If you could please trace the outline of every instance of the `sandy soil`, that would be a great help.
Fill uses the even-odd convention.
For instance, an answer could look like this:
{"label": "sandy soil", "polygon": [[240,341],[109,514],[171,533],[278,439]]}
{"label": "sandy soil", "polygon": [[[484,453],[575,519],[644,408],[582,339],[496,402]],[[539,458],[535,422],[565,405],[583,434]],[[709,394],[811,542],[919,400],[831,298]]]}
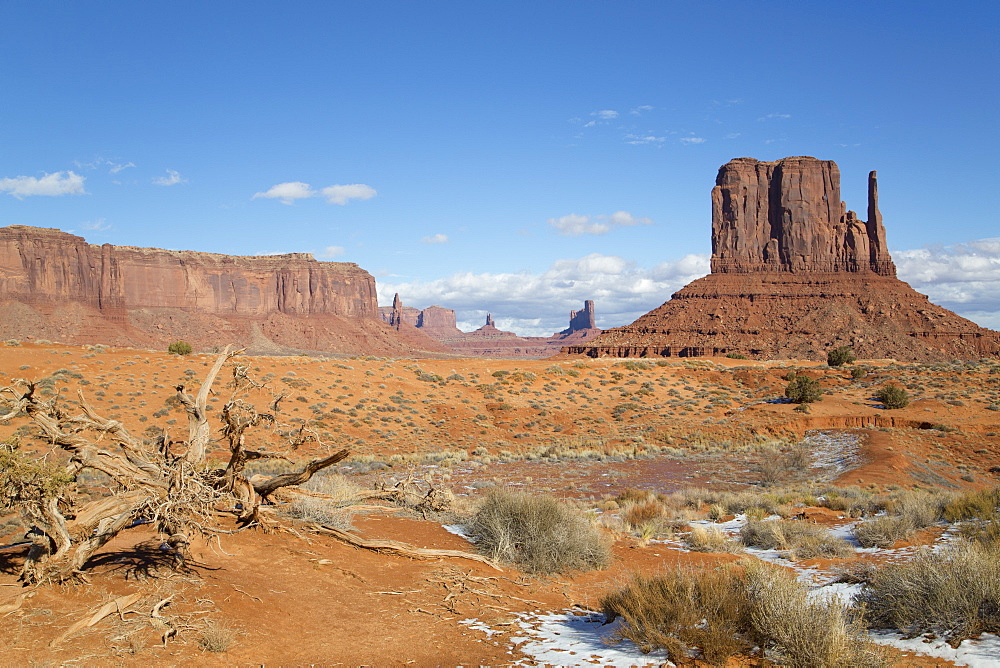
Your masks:
{"label": "sandy soil", "polygon": [[[571,498],[589,508],[631,487],[665,493],[691,487],[738,490],[760,489],[764,463],[794,451],[805,434],[819,430],[851,436],[804,471],[783,471],[776,483],[822,482],[875,489],[916,486],[955,489],[992,488],[1000,478],[1000,418],[1000,378],[995,365],[897,365],[885,360],[862,363],[868,375],[852,380],[849,369],[829,369],[808,363],[702,359],[662,364],[599,360],[442,360],[252,357],[244,360],[270,386],[258,399],[269,402],[279,392],[285,430],[307,422],[322,440],[288,456],[296,461],[347,446],[353,455],[339,470],[364,485],[408,473],[451,489],[468,505],[483,491],[502,484]],[[606,570],[541,579],[460,559],[415,560],[356,549],[286,519],[276,532],[244,531],[195,545],[192,572],[175,574],[158,562],[158,538],[141,527],[124,533],[94,560],[92,584],[23,589],[15,579],[24,548],[0,548],[0,606],[20,605],[0,616],[0,664],[167,665],[506,665],[526,658],[519,613],[597,609],[599,598],[635,572],[656,572],[677,563],[714,564],[736,556],[685,552],[621,533],[614,534],[614,560]],[[24,377],[72,402],[79,389],[98,410],[140,434],[166,428],[179,437],[186,431],[184,413],[171,399],[176,385],[196,386],[214,358],[122,349],[26,344],[0,347],[0,386]],[[473,551],[468,541],[441,528],[446,518],[424,519],[398,508],[368,508],[355,514],[352,526],[365,537],[397,539],[418,546]],[[818,378],[828,393],[805,414],[780,401],[790,368]],[[139,600],[50,646],[60,634],[110,600],[135,593]],[[886,411],[871,395],[887,381],[905,386],[914,400],[904,409]],[[213,626],[229,630],[228,651],[208,652],[199,642]],[[16,543],[25,529],[12,517],[0,518],[0,546]],[[807,509],[808,520],[836,527],[846,519],[826,508]],[[0,439],[17,432],[31,441],[22,421],[0,425]],[[280,431],[257,433],[260,444],[280,448]],[[945,665],[902,655],[900,665]],[[462,621],[472,618],[497,632],[489,636]],[[220,407],[229,394],[220,382],[213,404]],[[939,536],[931,532],[916,537],[916,543],[933,543]],[[160,618],[149,616],[155,605],[168,597]],[[170,626],[179,632],[163,645],[161,635]],[[261,472],[285,470],[280,460]],[[803,563],[803,567],[829,568],[829,563]]]}

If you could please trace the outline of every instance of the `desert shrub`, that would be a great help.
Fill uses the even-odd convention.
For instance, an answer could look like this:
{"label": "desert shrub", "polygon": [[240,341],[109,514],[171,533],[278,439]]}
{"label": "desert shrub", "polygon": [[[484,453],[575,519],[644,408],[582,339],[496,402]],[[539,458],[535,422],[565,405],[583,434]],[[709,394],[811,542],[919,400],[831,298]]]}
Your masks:
{"label": "desert shrub", "polygon": [[756,561],[745,561],[736,566],[729,565],[713,571],[698,572],[688,569],[680,569],[652,577],[637,575],[621,590],[605,595],[600,601],[607,619],[623,619],[612,638],[631,640],[645,653],[662,648],[672,662],[686,665],[696,658],[714,665],[722,665],[735,654],[752,652],[755,647],[764,648],[769,658],[785,665],[813,668],[840,666],[883,666],[888,664],[884,651],[867,638],[862,626],[838,600],[825,598],[811,599],[806,588],[787,570]]}
{"label": "desert shrub", "polygon": [[853,364],[857,359],[852,348],[849,346],[841,346],[829,352],[827,358],[827,364],[832,367],[838,367],[847,364]]}
{"label": "desert shrub", "polygon": [[870,491],[864,490],[856,486],[849,486],[840,488],[829,488],[823,491],[822,505],[831,509],[844,512],[848,517],[860,517],[872,514],[884,507],[884,502],[873,495]]}
{"label": "desert shrub", "polygon": [[751,624],[756,636],[762,639],[769,658],[779,664],[801,668],[823,668],[864,666],[868,667],[887,666],[889,661],[886,651],[871,641],[859,616],[853,614],[839,601],[830,597],[810,597],[807,588],[788,570],[757,562],[746,565],[746,584],[747,596],[752,602],[750,613]]}
{"label": "desert shrub", "polygon": [[866,608],[870,628],[898,629],[911,637],[926,633],[935,633],[955,644],[966,638],[976,637],[983,632],[1000,632],[1000,547],[969,543],[960,543],[937,552],[923,550],[909,563],[887,564],[875,570],[857,598]]}
{"label": "desert shrub", "polygon": [[353,513],[348,509],[339,506],[334,502],[323,499],[306,496],[297,496],[294,500],[284,506],[284,512],[291,517],[305,521],[318,523],[346,531],[352,528],[351,522]]}
{"label": "desert shrub", "polygon": [[897,409],[905,407],[909,404],[909,396],[907,391],[903,388],[895,384],[886,384],[876,393],[875,397],[883,404],[886,409]]}
{"label": "desert shrub", "polygon": [[206,623],[198,639],[198,643],[202,650],[215,653],[220,653],[228,651],[234,643],[236,634],[230,629],[222,623],[209,620]]}
{"label": "desert shrub", "polygon": [[950,522],[979,519],[991,519],[1000,508],[1000,488],[987,489],[964,493],[953,498],[943,507],[943,518]]}
{"label": "desert shrub", "polygon": [[821,397],[822,391],[818,380],[802,375],[793,375],[785,390],[785,395],[792,403],[810,403],[818,401]]}
{"label": "desert shrub", "polygon": [[187,355],[191,354],[193,349],[190,343],[180,340],[169,344],[168,349],[168,354]]}
{"label": "desert shrub", "polygon": [[716,553],[736,553],[743,552],[744,548],[742,544],[729,536],[716,526],[709,526],[693,525],[686,542],[688,547],[694,551]]}
{"label": "desert shrub", "polygon": [[863,367],[853,367],[850,372],[851,378],[856,380],[862,378],[864,378],[867,374],[867,370]]}
{"label": "desert shrub", "polygon": [[911,523],[905,517],[884,515],[858,523],[851,531],[861,546],[867,548],[873,547],[884,548],[892,546],[896,541],[905,539],[912,535],[914,529]]}
{"label": "desert shrub", "polygon": [[725,355],[727,358],[734,359],[744,360],[748,359],[746,355],[739,353],[729,353]]}
{"label": "desert shrub", "polygon": [[481,552],[493,559],[514,564],[529,572],[547,574],[604,567],[610,559],[610,549],[606,538],[587,516],[569,505],[551,497],[506,490],[494,490],[488,494],[468,525],[469,533],[477,538],[477,545]]}
{"label": "desert shrub", "polygon": [[902,493],[890,499],[886,505],[887,512],[901,516],[912,525],[915,530],[934,525],[941,519],[944,508],[948,501],[947,497],[942,494],[914,490]]}
{"label": "desert shrub", "polygon": [[640,527],[657,521],[665,515],[665,507],[660,502],[653,500],[644,502],[632,505],[626,510],[624,519],[627,524],[634,528]]}
{"label": "desert shrub", "polygon": [[350,505],[357,502],[364,491],[363,487],[359,485],[349,478],[341,474],[323,471],[313,477],[301,486],[304,489],[324,494],[327,500],[338,506]]}
{"label": "desert shrub", "polygon": [[836,556],[845,556],[852,552],[850,546],[843,540],[832,535],[826,530],[816,525],[796,520],[749,521],[741,528],[740,535],[744,545],[768,549],[787,550],[793,552],[797,558],[806,559],[821,556],[831,557]]}
{"label": "desert shrub", "polygon": [[602,597],[601,606],[608,619],[623,618],[612,638],[633,641],[645,654],[658,649],[665,650],[669,659],[675,662],[690,661],[691,654],[696,652],[704,660],[714,664],[723,664],[732,655],[749,651],[756,644],[749,621],[749,604],[744,587],[739,586],[741,577],[735,568],[726,568],[714,571],[700,572],[682,569],[651,577],[636,574],[625,588]]}

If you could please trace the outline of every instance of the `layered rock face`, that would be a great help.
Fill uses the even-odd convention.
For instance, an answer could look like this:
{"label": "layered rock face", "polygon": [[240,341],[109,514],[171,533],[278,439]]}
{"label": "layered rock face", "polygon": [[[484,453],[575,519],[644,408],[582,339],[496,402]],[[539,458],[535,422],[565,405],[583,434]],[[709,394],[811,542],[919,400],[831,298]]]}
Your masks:
{"label": "layered rock face", "polygon": [[543,358],[558,354],[561,347],[570,343],[585,343],[602,332],[594,326],[595,319],[594,302],[587,299],[582,310],[570,312],[570,327],[549,337],[521,337],[514,333],[498,329],[491,314],[487,314],[484,325],[471,333],[458,330],[455,311],[435,305],[422,310],[404,306],[397,293],[391,307],[379,307],[379,313],[384,322],[394,325],[401,322],[413,327],[455,352],[464,356],[492,358]]}
{"label": "layered rock face", "polygon": [[587,344],[563,347],[563,353],[613,357],[745,355],[756,358],[787,358],[824,359],[828,349],[850,344],[861,357],[923,361],[1000,355],[1000,333],[985,329],[937,305],[895,277],[895,267],[887,251],[885,232],[879,210],[876,172],[869,174],[867,221],[862,221],[840,201],[840,174],[835,162],[795,156],[768,163],[741,157],[721,167],[712,194],[712,273],[675,293],[669,301],[627,326],[608,330]]}
{"label": "layered rock face", "polygon": [[840,174],[836,163],[808,157],[793,157],[771,162],[763,162],[748,158],[738,158],[721,167],[712,194],[712,273],[807,272],[871,272],[885,276],[895,276],[895,267],[886,249],[885,233],[879,212],[876,171],[869,174],[868,221],[860,221],[855,212],[847,210],[840,198]]}
{"label": "layered rock face", "polygon": [[181,337],[198,347],[236,343],[270,351],[291,348],[344,352],[363,351],[365,339],[378,348],[407,350],[378,321],[375,281],[369,273],[352,263],[317,262],[310,254],[238,257],[208,253],[90,244],[80,237],[57,230],[11,225],[0,229],[0,303],[5,304],[6,316],[0,328],[5,338],[37,337],[76,343],[106,343],[118,345],[161,345]]}

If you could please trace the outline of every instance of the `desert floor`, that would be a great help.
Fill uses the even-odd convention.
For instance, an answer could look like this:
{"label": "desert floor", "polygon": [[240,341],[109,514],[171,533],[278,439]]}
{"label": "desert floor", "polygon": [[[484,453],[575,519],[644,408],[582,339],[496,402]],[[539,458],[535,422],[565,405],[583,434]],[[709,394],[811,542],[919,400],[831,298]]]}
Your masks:
{"label": "desert floor", "polygon": [[[331,479],[369,489],[407,479],[413,486],[451,491],[453,509],[425,515],[391,503],[370,503],[339,511],[355,533],[370,539],[392,539],[419,547],[475,551],[454,526],[491,488],[510,487],[561,497],[592,513],[613,541],[614,559],[606,569],[541,578],[460,558],[418,559],[356,548],[310,529],[310,522],[274,507],[275,529],[219,535],[194,545],[191,571],[175,574],[157,559],[158,537],[143,526],[124,532],[93,561],[91,584],[23,588],[17,580],[25,527],[15,515],[0,517],[0,665],[510,665],[631,665],[664,661],[623,644],[609,649],[600,642],[599,598],[638,572],[655,573],[679,564],[705,566],[741,558],[734,554],[691,551],[683,540],[692,523],[708,523],[710,492],[758,493],[791,488],[877,494],[912,488],[951,490],[986,489],[1000,485],[1000,364],[993,362],[919,365],[872,359],[838,369],[807,361],[558,359],[537,360],[239,357],[266,387],[250,399],[267,406],[279,395],[279,426],[254,433],[254,446],[277,450],[303,425],[315,431],[319,439],[257,466],[267,476],[344,447],[352,456],[310,484],[313,490],[330,492]],[[0,387],[22,377],[72,405],[80,391],[100,413],[150,437],[163,429],[181,439],[186,432],[186,417],[174,397],[176,386],[198,387],[215,355],[178,356],[150,351],[26,343],[0,346]],[[793,554],[756,554],[792,568],[821,587],[850,561],[904,558],[918,546],[947,539],[948,527],[937,525],[882,550],[857,550],[839,559],[796,559]],[[639,492],[688,494],[687,527],[642,531],[624,521],[627,497]],[[826,393],[806,414],[782,399],[790,370],[817,378]],[[845,534],[856,519],[837,509],[789,502],[780,510]],[[906,387],[912,399],[906,408],[887,411],[872,395],[888,381]],[[61,454],[33,438],[25,420],[0,424],[0,440],[15,434],[56,462]],[[89,626],[65,632],[115,599],[128,604]],[[898,652],[899,665],[950,665],[947,660]],[[594,642],[561,643],[552,633],[571,636],[583,625]],[[221,375],[210,405],[221,407],[229,395]],[[100,493],[101,479],[80,480],[89,494]],[[221,445],[213,457],[223,463],[227,453]],[[714,517],[723,528],[737,517]],[[163,643],[167,627],[179,631]]]}

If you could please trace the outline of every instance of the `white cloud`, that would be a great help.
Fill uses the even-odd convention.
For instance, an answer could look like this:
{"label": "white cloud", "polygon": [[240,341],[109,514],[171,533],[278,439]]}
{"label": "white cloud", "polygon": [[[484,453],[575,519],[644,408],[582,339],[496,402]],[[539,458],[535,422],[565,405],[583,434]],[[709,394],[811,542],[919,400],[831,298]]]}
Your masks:
{"label": "white cloud", "polygon": [[426,236],[421,239],[421,243],[430,244],[443,244],[448,242],[450,240],[446,234],[439,233],[431,236]]}
{"label": "white cloud", "polygon": [[11,178],[0,178],[0,192],[6,192],[19,199],[31,196],[53,196],[86,194],[84,187],[85,177],[77,174],[72,171],[62,171],[48,174],[40,178],[25,176],[19,176]]}
{"label": "white cloud", "polygon": [[322,258],[333,258],[342,256],[346,254],[346,249],[342,246],[328,246],[318,253],[318,256]]}
{"label": "white cloud", "polygon": [[129,168],[133,168],[136,166],[133,162],[121,163],[101,157],[96,157],[93,161],[86,163],[74,160],[74,164],[81,169],[94,170],[103,167],[107,167],[110,174],[117,174]]}
{"label": "white cloud", "polygon": [[85,230],[92,231],[108,231],[112,226],[106,223],[106,218],[100,218],[96,220],[81,223],[80,227]]}
{"label": "white cloud", "polygon": [[572,214],[547,220],[548,224],[557,230],[559,234],[566,236],[603,235],[615,228],[652,224],[652,220],[644,217],[638,219],[625,211],[619,211],[612,214],[591,216]]}
{"label": "white cloud", "polygon": [[791,118],[791,114],[781,113],[770,113],[757,119],[759,121],[763,121],[777,119],[782,120]]}
{"label": "white cloud", "polygon": [[322,189],[322,193],[329,203],[344,205],[350,200],[354,199],[363,200],[371,199],[377,195],[377,191],[373,188],[364,184],[351,184],[347,185],[333,185]]}
{"label": "white cloud", "polygon": [[702,144],[707,140],[701,137],[683,137],[679,140],[682,144],[689,145]]}
{"label": "white cloud", "polygon": [[928,295],[931,300],[977,322],[996,322],[1000,311],[1000,238],[987,238],[949,246],[893,251],[892,256],[897,266],[899,277],[909,283],[917,290]]}
{"label": "white cloud", "polygon": [[592,112],[591,115],[596,117],[601,120],[613,120],[619,116],[619,112],[612,110],[597,110],[599,111]]}
{"label": "white cloud", "polygon": [[625,142],[634,145],[647,145],[645,144],[662,145],[667,139],[667,137],[651,135],[643,135],[627,134],[625,137]]}
{"label": "white cloud", "polygon": [[163,176],[152,179],[153,184],[161,186],[170,186],[183,183],[187,183],[187,179],[184,179],[177,171],[170,169],[166,169],[167,176]]}
{"label": "white cloud", "polygon": [[276,199],[287,205],[291,205],[296,200],[322,196],[331,204],[346,205],[351,199],[366,200],[377,196],[376,189],[364,184],[332,185],[316,191],[307,183],[296,181],[276,184],[266,191],[256,193],[251,199],[265,198]]}
{"label": "white cloud", "polygon": [[629,114],[638,116],[642,114],[641,113],[646,111],[650,111],[654,109],[654,107],[650,105],[640,105],[630,110]]}
{"label": "white cloud", "polygon": [[667,300],[674,291],[709,271],[708,255],[689,255],[674,262],[665,262],[650,268],[642,268],[621,257],[594,253],[581,258],[557,260],[543,273],[461,273],[437,280],[379,284],[378,290],[381,303],[389,303],[394,293],[399,292],[405,304],[421,308],[436,304],[457,310],[458,321],[479,327],[486,312],[493,313],[498,325],[522,335],[546,336],[566,328],[570,310],[580,309],[584,300],[594,299],[599,326],[609,327],[627,324]]}
{"label": "white cloud", "polygon": [[252,199],[264,198],[277,199],[284,204],[289,205],[293,204],[295,200],[309,198],[317,195],[316,191],[312,190],[309,184],[301,182],[287,182],[277,184],[273,186],[265,192],[259,192],[254,195]]}
{"label": "white cloud", "polygon": [[117,174],[126,169],[135,167],[135,165],[132,161],[124,164],[119,163],[115,163],[108,161],[107,163],[109,166],[109,173],[113,174]]}

